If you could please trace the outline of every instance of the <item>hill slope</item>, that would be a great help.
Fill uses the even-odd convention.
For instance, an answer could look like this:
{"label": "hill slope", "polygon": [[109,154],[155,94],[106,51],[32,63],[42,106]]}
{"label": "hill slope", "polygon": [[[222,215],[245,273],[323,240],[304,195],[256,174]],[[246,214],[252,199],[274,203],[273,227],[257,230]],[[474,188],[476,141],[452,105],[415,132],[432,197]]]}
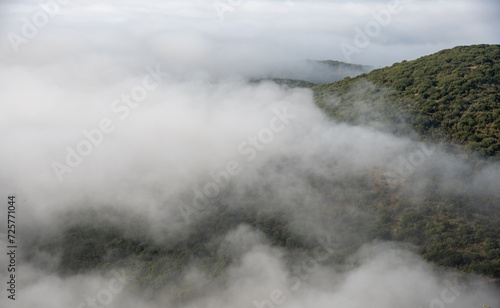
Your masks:
{"label": "hill slope", "polygon": [[398,125],[406,122],[423,137],[434,142],[445,141],[480,153],[487,156],[500,156],[500,45],[477,45],[456,47],[411,61],[404,61],[385,68],[373,70],[369,73],[330,84],[312,87],[315,92],[318,105],[330,115],[343,121],[358,124],[376,121],[389,121],[397,126],[396,130],[405,130],[405,125]]}

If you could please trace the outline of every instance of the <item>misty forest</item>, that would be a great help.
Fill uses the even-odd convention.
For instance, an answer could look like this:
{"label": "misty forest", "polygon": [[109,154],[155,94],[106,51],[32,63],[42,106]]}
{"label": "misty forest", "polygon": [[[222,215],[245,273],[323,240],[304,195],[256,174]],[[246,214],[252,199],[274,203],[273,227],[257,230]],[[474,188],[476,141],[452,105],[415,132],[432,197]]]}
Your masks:
{"label": "misty forest", "polygon": [[[249,1],[104,1],[47,1],[40,3],[7,1],[1,4],[0,81],[0,195],[2,199],[0,225],[0,307],[36,307],[205,308],[344,307],[355,308],[500,307],[500,48],[497,28],[500,6],[495,1],[481,0],[474,9],[468,1],[433,3],[429,1]],[[478,31],[451,35],[455,28],[469,27],[465,20]],[[418,19],[429,19],[430,29],[417,23]],[[374,23],[380,32],[369,32]]]}

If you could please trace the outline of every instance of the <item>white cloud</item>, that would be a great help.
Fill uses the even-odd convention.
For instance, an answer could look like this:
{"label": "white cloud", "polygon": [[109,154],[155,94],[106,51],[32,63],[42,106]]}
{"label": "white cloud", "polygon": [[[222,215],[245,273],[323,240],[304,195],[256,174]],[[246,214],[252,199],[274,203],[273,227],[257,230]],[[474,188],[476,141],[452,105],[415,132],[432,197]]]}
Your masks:
{"label": "white cloud", "polygon": [[[283,88],[270,83],[252,84],[246,79],[282,70],[288,77],[306,69],[297,64],[291,72],[284,68],[295,60],[310,59],[344,60],[339,44],[353,39],[355,26],[363,27],[373,18],[370,14],[388,6],[386,1],[292,1],[243,1],[220,20],[210,1],[70,1],[26,44],[19,45],[19,53],[15,53],[7,36],[10,31],[21,35],[24,17],[30,20],[40,9],[35,2],[27,1],[3,1],[0,5],[0,141],[0,195],[15,192],[22,201],[22,223],[35,227],[56,227],[58,214],[69,209],[110,205],[126,213],[144,215],[152,225],[159,222],[172,229],[185,227],[183,222],[163,223],[177,212],[179,204],[192,202],[194,189],[211,180],[210,172],[222,170],[231,159],[240,162],[245,171],[231,180],[237,198],[248,187],[270,187],[290,210],[290,218],[302,210],[295,208],[300,201],[309,206],[311,221],[300,221],[314,232],[325,226],[314,221],[314,211],[327,197],[313,194],[303,175],[313,174],[332,181],[338,174],[359,175],[380,168],[415,146],[415,142],[366,127],[356,127],[332,122],[315,107],[311,91]],[[458,44],[498,42],[497,2],[439,1],[415,1],[406,6],[368,47],[352,57],[353,62],[384,66],[403,59],[410,59]],[[299,293],[290,295],[287,307],[324,306],[332,302],[351,307],[374,307],[374,301],[382,307],[399,307],[402,301],[425,305],[443,285],[421,260],[400,250],[380,251],[373,247],[374,260],[362,258],[359,266],[339,278],[329,268],[316,272]],[[287,272],[282,255],[249,229],[239,229],[225,238],[232,245],[243,239],[246,246],[234,248],[241,256],[241,263],[230,270],[237,283],[224,290],[239,307],[252,306],[252,300],[265,300],[275,286],[288,289],[281,279]],[[108,281],[100,277],[71,277],[67,279],[26,267],[33,275],[25,276],[25,298],[41,296],[40,306],[65,307],[78,303],[85,292],[93,294]],[[50,165],[55,161],[65,163],[68,146],[74,148],[85,138],[81,130],[95,130],[103,118],[110,118],[116,128],[60,183]],[[257,152],[255,160],[247,163],[237,147],[270,125],[275,109],[285,108],[297,116],[262,150]],[[148,65],[168,72],[163,81],[123,119],[111,109],[114,101],[141,85]],[[445,170],[453,178],[469,168],[459,160],[438,152],[422,170],[424,179],[428,169]],[[483,176],[490,184],[498,181],[497,165],[490,165],[470,182],[475,190],[494,195],[494,187],[485,187]],[[212,305],[230,306],[219,293],[214,293]],[[491,299],[474,294],[469,299]],[[188,280],[199,275],[194,269]],[[110,307],[124,304],[117,300]],[[391,297],[393,289],[402,291]],[[24,306],[33,307],[36,299]],[[2,219],[0,226],[5,231],[5,223]]]}

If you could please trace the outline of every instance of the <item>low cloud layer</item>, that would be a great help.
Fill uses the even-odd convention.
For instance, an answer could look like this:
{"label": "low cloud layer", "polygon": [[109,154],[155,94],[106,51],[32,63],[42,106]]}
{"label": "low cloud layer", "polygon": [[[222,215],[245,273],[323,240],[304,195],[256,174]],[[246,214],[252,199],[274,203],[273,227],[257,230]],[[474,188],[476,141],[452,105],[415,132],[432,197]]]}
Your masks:
{"label": "low cloud layer", "polygon": [[[318,257],[298,259],[298,265],[290,270],[283,259],[283,251],[267,246],[260,235],[246,226],[242,226],[229,234],[222,245],[228,245],[239,250],[239,256],[227,272],[228,283],[219,285],[214,282],[211,293],[180,304],[168,296],[155,303],[130,295],[128,287],[130,282],[135,279],[134,275],[123,270],[113,270],[102,276],[92,275],[80,275],[63,278],[45,271],[25,265],[20,267],[25,281],[17,307],[180,307],[184,308],[207,307],[319,307],[344,306],[356,308],[369,307],[456,307],[460,308],[475,307],[482,303],[497,303],[499,297],[495,295],[495,290],[473,277],[469,277],[466,282],[455,273],[438,273],[416,255],[393,244],[385,243],[366,245],[351,258],[349,271],[338,271],[321,263],[328,257],[329,248],[320,247]],[[194,266],[185,272],[182,280],[177,284],[201,285],[205,279],[203,272]],[[8,300],[2,298],[0,303],[7,306]]]}
{"label": "low cloud layer", "polygon": [[[52,14],[45,24],[41,7],[30,1],[3,1],[0,5],[0,102],[3,111],[0,115],[0,196],[15,194],[18,199],[19,229],[27,236],[19,241],[32,244],[37,236],[46,236],[71,222],[60,219],[68,212],[92,209],[98,211],[111,208],[127,218],[139,217],[145,221],[148,234],[156,241],[165,230],[176,235],[190,232],[207,214],[206,201],[216,199],[242,207],[275,209],[287,214],[282,219],[292,222],[297,233],[306,230],[315,239],[325,232],[338,235],[340,241],[348,241],[358,236],[355,231],[345,230],[320,216],[326,204],[332,203],[362,220],[365,214],[360,208],[348,206],[355,196],[341,183],[345,177],[373,176],[378,172],[397,174],[401,166],[400,156],[411,162],[417,149],[434,149],[413,172],[397,175],[415,182],[402,193],[418,194],[429,178],[439,176],[439,188],[453,196],[456,186],[477,195],[499,197],[495,186],[500,182],[498,164],[489,163],[476,172],[462,159],[406,137],[396,137],[384,129],[335,123],[316,108],[311,90],[282,87],[271,82],[253,83],[250,79],[264,77],[298,78],[303,70],[310,74],[310,66],[304,67],[304,59],[328,59],[347,61],[340,47],[342,42],[353,43],[356,27],[364,28],[376,12],[387,9],[387,2],[287,1],[237,1],[221,17],[210,1],[150,1],[146,4],[131,1],[90,1],[52,2]],[[406,248],[386,243],[366,244],[342,270],[329,266],[322,260],[331,247],[319,249],[317,258],[303,260],[271,245],[261,232],[243,224],[214,240],[214,246],[229,252],[236,261],[228,270],[225,285],[212,285],[212,293],[185,303],[180,307],[329,307],[333,305],[352,307],[426,307],[441,302],[454,307],[470,307],[499,301],[487,287],[474,289],[475,279],[456,287],[454,273],[439,273]],[[382,66],[460,44],[496,43],[497,2],[405,1],[403,8],[370,44],[353,54],[350,62]],[[88,307],[88,298],[100,298],[105,307],[147,307],[178,305],[168,296],[151,304],[128,290],[128,282],[120,280],[121,272],[66,276],[56,274],[58,255],[42,255],[20,264],[19,307]],[[196,286],[205,280],[195,261],[182,277],[182,283]],[[319,178],[329,185],[328,193],[318,193],[310,178]],[[22,33],[35,16],[43,27],[36,27],[29,38]],[[6,269],[8,260],[0,258],[0,281],[8,281]],[[289,269],[290,258],[301,265],[300,274]],[[250,191],[260,193],[253,202],[244,203]],[[6,230],[5,219],[0,220],[1,233]],[[136,275],[128,272],[127,281],[136,279]],[[2,295],[0,305],[10,304]],[[480,286],[488,285],[478,278]]]}

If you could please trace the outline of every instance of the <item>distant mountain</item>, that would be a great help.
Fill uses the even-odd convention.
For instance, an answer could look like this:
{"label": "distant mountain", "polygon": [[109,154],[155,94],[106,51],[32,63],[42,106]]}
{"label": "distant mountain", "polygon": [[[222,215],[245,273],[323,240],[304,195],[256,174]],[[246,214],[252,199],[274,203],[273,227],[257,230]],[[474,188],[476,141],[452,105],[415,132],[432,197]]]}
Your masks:
{"label": "distant mountain", "polygon": [[374,69],[374,67],[362,65],[345,63],[344,62],[328,60],[321,61],[311,60],[306,60],[304,61],[289,61],[276,64],[268,69],[268,73],[262,76],[259,76],[260,79],[285,79],[305,81],[316,84],[323,84],[341,80],[346,77],[354,77],[364,73],[367,73]]}
{"label": "distant mountain", "polygon": [[391,122],[400,133],[407,132],[407,124],[425,139],[440,142],[444,141],[486,156],[500,156],[500,45],[476,45],[472,46],[461,46],[445,50],[411,61],[405,61],[352,78],[346,78],[339,82],[311,87],[315,91],[317,104],[328,114],[339,120],[356,124],[366,124],[378,122]]}
{"label": "distant mountain", "polygon": [[365,65],[347,63],[339,61],[331,60],[324,60],[320,61],[312,60],[305,60],[308,62],[318,63],[330,66],[334,71],[335,69],[338,73],[349,72],[364,72],[373,70],[376,67]]}

